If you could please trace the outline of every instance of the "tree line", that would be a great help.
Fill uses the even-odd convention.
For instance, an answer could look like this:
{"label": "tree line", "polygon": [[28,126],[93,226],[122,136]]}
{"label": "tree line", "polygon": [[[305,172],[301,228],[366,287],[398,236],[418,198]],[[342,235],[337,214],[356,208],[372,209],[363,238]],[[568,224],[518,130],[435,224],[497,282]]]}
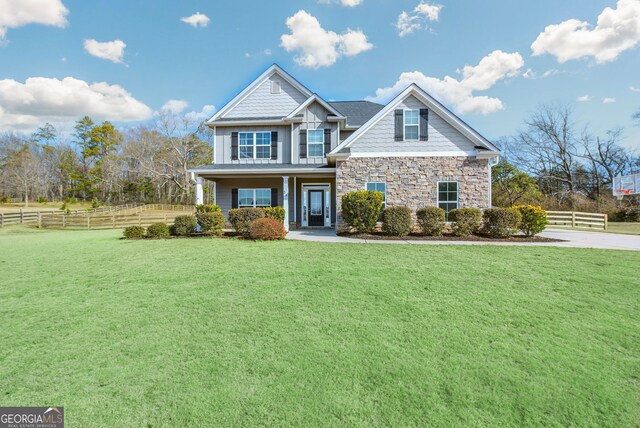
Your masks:
{"label": "tree line", "polygon": [[133,202],[194,203],[193,189],[188,170],[199,165],[210,163],[212,158],[211,135],[210,130],[192,118],[163,111],[152,124],[120,129],[109,122],[96,123],[89,117],[84,117],[76,122],[71,136],[63,136],[48,122],[30,135],[11,133],[0,134],[0,198],[13,198],[25,201],[27,207],[29,201],[59,201],[72,199],[85,200],[95,200],[109,204]]}
{"label": "tree line", "polygon": [[[640,172],[640,157],[637,151],[622,144],[623,131],[620,127],[608,131],[603,135],[595,135],[587,125],[580,127],[575,121],[569,108],[565,106],[542,106],[526,120],[521,130],[512,136],[504,138],[499,142],[504,154],[500,163],[493,168],[493,205],[508,206],[520,204],[538,204],[550,209],[610,212],[620,205],[612,195],[613,180],[617,176]],[[637,198],[626,197],[625,203],[638,204]]]}

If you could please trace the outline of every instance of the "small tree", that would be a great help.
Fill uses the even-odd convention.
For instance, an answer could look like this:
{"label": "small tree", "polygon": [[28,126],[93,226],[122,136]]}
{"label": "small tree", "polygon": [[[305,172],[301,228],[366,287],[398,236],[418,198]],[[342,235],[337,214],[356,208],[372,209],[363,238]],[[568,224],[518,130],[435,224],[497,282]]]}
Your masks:
{"label": "small tree", "polygon": [[341,214],[346,224],[362,233],[371,231],[375,226],[379,218],[383,202],[383,197],[382,193],[374,191],[363,191],[358,191],[350,192],[342,196]]}
{"label": "small tree", "polygon": [[492,204],[498,206],[508,207],[518,203],[533,203],[540,202],[543,197],[536,180],[527,174],[521,171],[513,165],[506,161],[501,161],[492,168]]}

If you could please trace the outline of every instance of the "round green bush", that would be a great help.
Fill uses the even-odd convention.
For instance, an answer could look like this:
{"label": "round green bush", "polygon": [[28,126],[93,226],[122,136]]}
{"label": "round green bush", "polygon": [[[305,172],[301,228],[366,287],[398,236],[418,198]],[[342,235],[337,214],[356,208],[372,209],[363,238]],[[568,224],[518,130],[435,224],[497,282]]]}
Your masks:
{"label": "round green bush", "polygon": [[411,230],[411,209],[405,206],[392,206],[385,208],[382,214],[382,229],[384,233],[388,235],[401,237],[409,234]]}
{"label": "round green bush", "polygon": [[286,231],[282,222],[278,220],[270,218],[260,218],[253,221],[250,228],[250,238],[257,240],[282,240],[286,235]]}
{"label": "round green bush", "polygon": [[351,227],[362,233],[369,232],[375,227],[380,216],[380,212],[382,208],[383,201],[383,197],[382,193],[375,191],[365,191],[363,190],[350,192],[342,196],[341,203],[341,212],[344,222]]}
{"label": "round green bush", "polygon": [[144,238],[145,234],[145,230],[144,227],[138,226],[129,226],[124,229],[123,235],[125,239],[140,239]]}
{"label": "round green bush", "polygon": [[483,229],[490,237],[497,238],[506,238],[512,236],[518,231],[522,217],[519,210],[515,208],[492,208],[490,209],[486,209],[483,214],[484,224]]}
{"label": "round green bush", "polygon": [[229,220],[236,232],[245,237],[249,237],[252,221],[265,217],[264,209],[260,208],[238,208],[229,210]]}
{"label": "round green bush", "polygon": [[469,236],[477,232],[480,228],[482,224],[482,214],[480,210],[475,208],[460,208],[449,211],[449,219],[452,223],[452,231],[453,235],[461,237]]}
{"label": "round green bush", "polygon": [[196,206],[196,213],[206,213],[217,212],[221,212],[221,208],[217,205],[213,204],[200,204]]}
{"label": "round green bush", "polygon": [[203,233],[210,234],[217,236],[221,236],[223,232],[225,221],[224,215],[219,211],[217,212],[206,212],[198,213],[197,218],[198,223],[201,228]]}
{"label": "round green bush", "polygon": [[170,232],[169,228],[166,223],[155,223],[148,226],[146,233],[146,237],[153,238],[169,236]]}
{"label": "round green bush", "polygon": [[285,209],[282,207],[266,207],[264,208],[263,208],[265,215],[266,218],[270,218],[284,222],[285,216]]}
{"label": "round green bush", "polygon": [[444,233],[446,214],[444,209],[437,207],[426,207],[417,210],[416,215],[418,224],[423,234],[430,236],[440,236]]}
{"label": "round green bush", "polygon": [[174,224],[170,227],[170,231],[171,235],[176,236],[186,236],[190,235],[195,232],[196,228],[196,220],[195,216],[189,215],[183,215],[175,217]]}
{"label": "round green bush", "polygon": [[533,236],[543,231],[546,227],[548,223],[548,218],[545,210],[538,206],[526,205],[513,207],[520,212],[521,216],[520,230],[527,236]]}

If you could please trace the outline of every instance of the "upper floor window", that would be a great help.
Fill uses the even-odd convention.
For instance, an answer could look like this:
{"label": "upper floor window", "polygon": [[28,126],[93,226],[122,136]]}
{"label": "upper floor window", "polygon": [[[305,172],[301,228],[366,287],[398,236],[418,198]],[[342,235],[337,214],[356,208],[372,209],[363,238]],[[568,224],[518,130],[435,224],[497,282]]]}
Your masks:
{"label": "upper floor window", "polygon": [[449,212],[454,209],[458,209],[458,183],[455,181],[443,181],[438,183],[438,207],[444,209],[446,214],[446,220],[449,221]]}
{"label": "upper floor window", "polygon": [[274,94],[280,94],[281,90],[281,85],[280,81],[273,80],[275,81],[271,81],[271,93]]}
{"label": "upper floor window", "polygon": [[404,110],[404,140],[419,140],[419,110]]}
{"label": "upper floor window", "polygon": [[308,130],[307,137],[307,151],[308,149],[307,157],[324,157],[324,129],[318,129],[316,130]]}
{"label": "upper floor window", "polygon": [[257,132],[253,133],[245,132],[239,132],[239,159],[270,159],[271,155],[271,132]]}
{"label": "upper floor window", "polygon": [[238,189],[238,207],[267,207],[271,206],[271,189]]}
{"label": "upper floor window", "polygon": [[382,209],[386,208],[386,183],[382,182],[368,182],[366,185],[366,190],[371,191],[376,191],[382,193],[383,197],[383,202]]}

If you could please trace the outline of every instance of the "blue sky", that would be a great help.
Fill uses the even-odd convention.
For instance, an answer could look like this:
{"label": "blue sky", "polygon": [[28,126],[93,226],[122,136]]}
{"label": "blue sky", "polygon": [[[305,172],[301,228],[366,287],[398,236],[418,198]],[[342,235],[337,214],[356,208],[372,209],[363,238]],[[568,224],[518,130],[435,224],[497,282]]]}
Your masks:
{"label": "blue sky", "polygon": [[[328,100],[374,99],[384,101],[413,77],[486,137],[493,139],[513,133],[536,107],[544,103],[563,103],[573,108],[576,120],[598,133],[617,126],[625,127],[626,146],[640,147],[640,127],[634,125],[630,116],[640,108],[640,17],[640,0],[576,0],[524,2],[511,0],[461,1],[435,0],[422,3],[435,9],[417,9],[420,0],[338,0],[258,1],[186,0],[175,1],[67,0],[0,0],[0,96],[0,130],[30,130],[39,122],[52,121],[62,128],[86,111],[97,119],[109,119],[124,125],[148,121],[165,103],[199,113],[207,105],[219,108],[272,63],[278,63],[308,87]],[[119,45],[103,46],[102,58],[91,55],[84,46],[87,39],[99,43],[121,41]],[[604,10],[603,20],[626,26],[621,34],[612,35],[596,25]],[[209,19],[207,26],[190,24],[180,20],[198,12]],[[410,32],[401,36],[398,24],[402,12],[406,12]],[[533,56],[532,44],[538,39],[539,55]],[[550,24],[559,27],[538,38]],[[570,19],[590,23],[581,28]],[[46,78],[26,84],[27,78]],[[109,85],[90,86],[99,81]],[[470,66],[466,80],[464,66]]]}

